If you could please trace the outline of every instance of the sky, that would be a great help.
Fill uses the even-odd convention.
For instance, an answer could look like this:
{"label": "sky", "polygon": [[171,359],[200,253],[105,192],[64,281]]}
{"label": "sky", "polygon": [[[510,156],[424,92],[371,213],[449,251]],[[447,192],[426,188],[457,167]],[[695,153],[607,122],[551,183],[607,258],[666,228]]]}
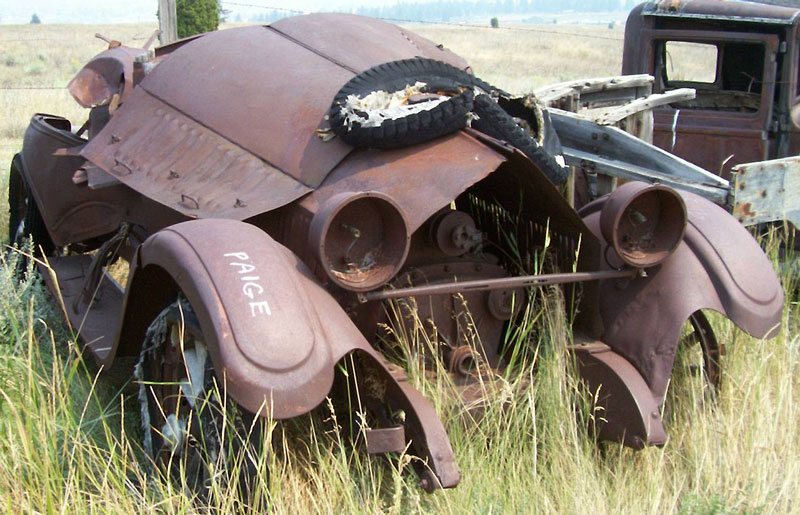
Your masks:
{"label": "sky", "polygon": [[[157,0],[0,0],[0,23],[28,23],[35,12],[43,23],[83,23],[156,22]],[[393,0],[232,0],[236,3],[264,5],[266,6],[309,11],[347,8],[353,5],[375,6],[395,3]],[[223,5],[227,9],[232,10],[235,17],[236,10],[245,8]]]}

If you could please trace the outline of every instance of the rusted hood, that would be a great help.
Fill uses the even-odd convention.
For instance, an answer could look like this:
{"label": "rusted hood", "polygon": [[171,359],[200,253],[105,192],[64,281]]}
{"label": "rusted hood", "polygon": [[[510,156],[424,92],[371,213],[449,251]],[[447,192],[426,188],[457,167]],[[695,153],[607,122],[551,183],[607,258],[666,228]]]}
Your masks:
{"label": "rusted hood", "polygon": [[219,217],[243,219],[284,205],[317,187],[331,171],[353,148],[337,139],[323,141],[316,132],[328,126],[325,116],[332,100],[342,85],[359,72],[386,61],[422,56],[442,60],[464,69],[468,64],[458,56],[396,26],[370,18],[341,14],[318,14],[285,19],[271,26],[254,26],[209,33],[174,50],[144,80],[100,134],[87,145],[83,155],[137,191],[191,217]]}

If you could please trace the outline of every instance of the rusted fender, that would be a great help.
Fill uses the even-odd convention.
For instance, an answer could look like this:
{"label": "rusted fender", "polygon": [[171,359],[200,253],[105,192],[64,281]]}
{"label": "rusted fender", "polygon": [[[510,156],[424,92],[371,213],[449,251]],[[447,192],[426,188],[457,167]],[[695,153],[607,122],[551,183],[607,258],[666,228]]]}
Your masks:
{"label": "rusted fender", "polygon": [[122,46],[116,46],[102,52],[90,60],[69,83],[67,87],[74,99],[83,107],[88,108],[109,102],[115,94],[119,95],[118,102],[123,103],[132,90],[134,81],[134,62],[136,57],[147,52],[141,49]]}
{"label": "rusted fender", "polygon": [[[682,328],[691,314],[700,309],[711,309],[724,314],[743,330],[758,338],[772,337],[779,330],[783,301],[782,288],[770,262],[752,236],[731,216],[721,208],[697,195],[680,191],[686,205],[688,220],[684,239],[675,251],[662,265],[646,270],[646,276],[630,280],[611,280],[600,283],[600,312],[604,326],[604,333],[596,336],[631,363],[643,377],[657,402],[663,402]],[[600,211],[605,202],[605,198],[586,206],[581,212],[587,225],[601,241],[605,269],[618,266],[600,231]]]}
{"label": "rusted fender", "polygon": [[617,441],[638,450],[646,445],[664,445],[668,439],[661,420],[659,406],[642,377],[634,367],[620,355],[612,351],[608,345],[598,341],[584,341],[568,347],[575,357],[580,375],[586,383],[595,400],[595,407],[599,409],[593,418],[594,429],[599,439]]}
{"label": "rusted fender", "polygon": [[124,308],[124,319],[117,338],[119,352],[136,355],[147,326],[161,306],[180,289],[195,310],[216,371],[225,381],[228,394],[249,411],[282,419],[306,413],[321,403],[332,388],[335,364],[348,353],[358,350],[372,359],[385,386],[387,402],[406,412],[406,434],[410,435],[412,452],[426,460],[437,479],[431,487],[454,487],[460,479],[448,438],[432,407],[395,367],[388,364],[371,347],[338,304],[311,275],[306,266],[293,254],[255,226],[234,220],[206,219],[177,224],[154,234],[141,245],[134,261]]}

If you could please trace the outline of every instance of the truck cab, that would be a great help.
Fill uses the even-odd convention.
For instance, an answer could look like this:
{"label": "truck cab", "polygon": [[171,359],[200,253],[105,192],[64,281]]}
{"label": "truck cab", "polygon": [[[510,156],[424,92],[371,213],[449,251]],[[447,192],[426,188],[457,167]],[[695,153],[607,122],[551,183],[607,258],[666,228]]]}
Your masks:
{"label": "truck cab", "polygon": [[664,93],[680,88],[693,88],[697,91],[694,99],[672,103],[653,109],[654,128],[653,139],[654,144],[726,179],[731,179],[731,169],[736,165],[780,158],[800,154],[800,81],[798,77],[798,62],[800,55],[798,24],[800,9],[738,1],[710,0],[661,0],[639,4],[630,14],[626,23],[622,74],[651,74],[654,78],[653,93]]}

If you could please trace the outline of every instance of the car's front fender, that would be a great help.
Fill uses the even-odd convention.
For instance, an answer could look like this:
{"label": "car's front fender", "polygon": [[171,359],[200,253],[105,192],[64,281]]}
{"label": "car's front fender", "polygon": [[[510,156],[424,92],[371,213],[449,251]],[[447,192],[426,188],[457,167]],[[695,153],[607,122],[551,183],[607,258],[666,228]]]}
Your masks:
{"label": "car's front fender", "polygon": [[[687,207],[688,221],[684,239],[675,252],[662,264],[646,271],[646,276],[628,280],[612,280],[601,283],[599,309],[605,332],[598,337],[635,366],[647,383],[655,399],[660,402],[665,394],[682,328],[689,316],[700,309],[711,309],[724,314],[743,330],[756,337],[770,337],[779,329],[783,302],[782,288],[769,260],[752,236],[731,216],[721,208],[695,194],[681,192]],[[601,241],[604,255],[612,254],[600,232],[599,221],[602,204],[601,200],[583,212],[585,222]]]}
{"label": "car's front fender", "polygon": [[402,370],[387,363],[367,342],[338,303],[324,289],[295,255],[255,226],[234,220],[206,219],[176,224],[154,234],[139,247],[127,289],[123,319],[117,339],[116,353],[137,354],[150,320],[180,290],[195,311],[215,369],[224,380],[227,394],[249,411],[281,419],[306,413],[321,403],[330,392],[336,364],[346,355],[355,351],[372,363],[376,380],[384,385],[385,402],[405,412],[405,431],[414,454],[427,459],[427,465],[436,477],[436,482],[428,481],[429,488],[455,486],[460,478],[446,433],[430,404],[407,382]]}

